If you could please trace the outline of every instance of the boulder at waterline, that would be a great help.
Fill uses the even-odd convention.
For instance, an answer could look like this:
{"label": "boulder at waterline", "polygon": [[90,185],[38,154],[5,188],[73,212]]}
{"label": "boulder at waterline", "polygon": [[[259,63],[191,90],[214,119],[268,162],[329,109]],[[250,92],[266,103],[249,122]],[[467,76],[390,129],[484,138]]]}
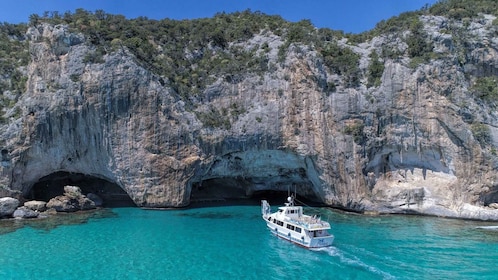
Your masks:
{"label": "boulder at waterline", "polygon": [[51,208],[56,210],[58,212],[74,212],[79,210],[79,208],[76,204],[79,202],[75,199],[72,199],[64,195],[60,195],[62,196],[57,196],[49,200],[49,201],[46,205],[47,208]]}
{"label": "boulder at waterline", "polygon": [[24,206],[34,211],[42,212],[46,210],[46,205],[47,203],[43,201],[38,201],[34,200],[32,201],[28,201],[24,203]]}
{"label": "boulder at waterline", "polygon": [[18,206],[19,204],[19,200],[11,197],[2,197],[4,198],[0,198],[0,217],[7,217],[12,215]]}
{"label": "boulder at waterline", "polygon": [[103,199],[99,196],[93,193],[89,193],[85,196],[89,199],[94,202],[95,206],[97,207],[101,207],[103,204]]}
{"label": "boulder at waterline", "polygon": [[15,218],[35,218],[39,216],[39,212],[32,210],[24,206],[21,206],[14,211],[12,215]]}
{"label": "boulder at waterline", "polygon": [[95,203],[84,195],[81,194],[81,189],[76,186],[64,186],[64,195],[57,196],[53,198],[47,203],[46,207],[55,209],[58,212],[74,212],[80,210],[88,210],[96,208]]}

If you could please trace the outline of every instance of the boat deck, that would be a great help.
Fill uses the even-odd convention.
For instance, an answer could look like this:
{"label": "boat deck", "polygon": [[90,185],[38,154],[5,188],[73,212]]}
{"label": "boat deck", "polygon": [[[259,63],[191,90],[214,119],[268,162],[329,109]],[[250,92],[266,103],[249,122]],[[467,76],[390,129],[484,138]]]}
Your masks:
{"label": "boat deck", "polygon": [[329,229],[330,229],[330,225],[327,221],[323,221],[319,218],[313,217],[306,215],[304,215],[298,218],[287,218],[287,221],[294,223],[302,227],[310,230]]}

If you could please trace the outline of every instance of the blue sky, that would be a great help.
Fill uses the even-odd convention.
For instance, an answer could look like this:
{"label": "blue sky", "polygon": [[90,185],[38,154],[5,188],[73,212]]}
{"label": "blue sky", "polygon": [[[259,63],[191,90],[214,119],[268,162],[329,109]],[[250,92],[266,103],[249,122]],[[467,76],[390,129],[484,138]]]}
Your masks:
{"label": "blue sky", "polygon": [[324,27],[356,33],[368,30],[374,27],[376,23],[383,19],[387,19],[406,11],[418,10],[426,4],[432,5],[438,0],[82,0],[0,0],[0,21],[14,23],[27,22],[31,14],[41,14],[45,11],[73,12],[78,7],[92,12],[99,9],[115,14],[121,14],[129,18],[144,16],[154,19],[168,18],[173,19],[188,19],[210,17],[219,12],[230,12],[247,10],[258,11],[271,15],[279,15],[290,21],[298,21],[302,19],[308,19],[318,28]]}

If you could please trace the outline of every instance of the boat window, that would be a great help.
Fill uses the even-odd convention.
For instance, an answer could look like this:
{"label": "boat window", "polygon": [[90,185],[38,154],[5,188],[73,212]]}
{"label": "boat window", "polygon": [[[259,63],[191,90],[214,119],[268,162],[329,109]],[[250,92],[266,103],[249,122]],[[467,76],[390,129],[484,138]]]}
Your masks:
{"label": "boat window", "polygon": [[295,226],[291,225],[292,224],[287,224],[287,228],[291,230],[294,230]]}
{"label": "boat window", "polygon": [[294,230],[299,233],[301,233],[301,228],[299,227],[295,227],[295,229]]}

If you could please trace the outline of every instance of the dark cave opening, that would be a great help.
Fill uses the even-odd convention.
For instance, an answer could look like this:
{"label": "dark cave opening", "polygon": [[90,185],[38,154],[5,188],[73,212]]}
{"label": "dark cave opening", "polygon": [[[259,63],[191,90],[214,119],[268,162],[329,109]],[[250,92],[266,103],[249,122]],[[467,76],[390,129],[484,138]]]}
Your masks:
{"label": "dark cave opening", "polygon": [[312,206],[320,206],[324,204],[317,196],[313,190],[311,182],[302,181],[297,183],[292,181],[282,181],[274,182],[269,184],[270,179],[255,178],[224,177],[226,178],[214,178],[208,179],[192,184],[190,200],[192,206],[202,203],[219,204],[224,204],[228,203],[235,204],[254,204],[259,205],[262,199],[267,200],[270,204],[277,205],[283,205],[290,193],[296,197],[296,202]]}
{"label": "dark cave opening", "polygon": [[268,201],[272,205],[282,205],[287,202],[287,198],[290,194],[295,197],[295,203],[298,205],[312,206],[314,207],[327,206],[322,202],[314,195],[310,196],[304,196],[297,193],[287,191],[265,190],[261,191],[257,191],[252,194],[252,199],[258,201],[258,203],[263,199]]}
{"label": "dark cave opening", "polygon": [[498,188],[497,186],[493,186],[491,190],[485,193],[482,193],[480,196],[480,200],[485,206],[489,206],[489,205],[494,203],[498,203]]}
{"label": "dark cave opening", "polygon": [[192,186],[190,201],[192,203],[215,202],[223,202],[229,200],[246,200],[251,197],[246,191],[246,184],[240,181],[235,178],[212,178],[214,179],[209,179],[199,182],[194,183]]}
{"label": "dark cave opening", "polygon": [[103,207],[134,207],[136,205],[127,193],[117,184],[107,180],[86,174],[85,174],[60,171],[41,178],[34,184],[26,198],[34,200],[40,200],[48,202],[51,198],[64,194],[64,186],[68,185],[80,187],[82,194],[94,193],[103,199]]}

